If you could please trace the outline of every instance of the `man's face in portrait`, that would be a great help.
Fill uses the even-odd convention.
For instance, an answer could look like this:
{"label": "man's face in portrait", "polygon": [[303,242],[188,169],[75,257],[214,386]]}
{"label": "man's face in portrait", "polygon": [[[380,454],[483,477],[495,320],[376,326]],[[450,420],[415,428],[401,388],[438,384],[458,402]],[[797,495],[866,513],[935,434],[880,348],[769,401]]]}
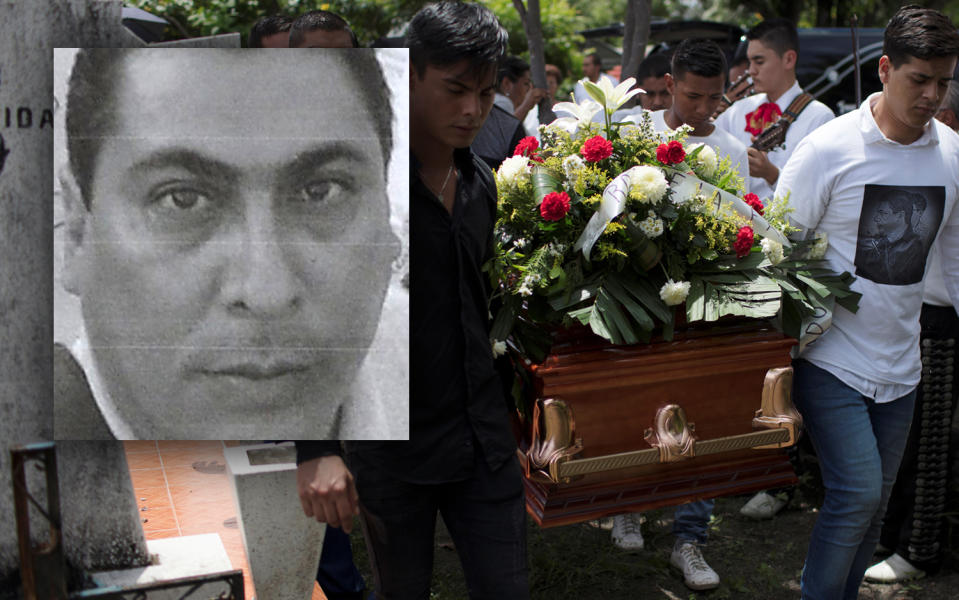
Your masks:
{"label": "man's face in portrait", "polygon": [[669,108],[672,103],[672,99],[671,92],[668,90],[665,76],[661,77],[646,77],[638,86],[646,92],[639,95],[641,104],[643,109],[651,111],[663,110]]}
{"label": "man's face in portrait", "polygon": [[[108,123],[94,163],[86,202],[68,201],[65,285],[81,299],[83,318],[94,358],[112,400],[138,437],[182,439],[285,435],[327,437],[375,333],[397,244],[389,227],[383,149],[363,92],[337,52],[317,52],[276,60],[276,55],[225,50],[132,51],[122,62],[111,93]],[[65,186],[65,195],[79,196],[76,184]]]}
{"label": "man's face in portrait", "polygon": [[889,201],[885,201],[880,203],[874,215],[874,221],[881,236],[889,238],[893,234],[903,229],[905,225],[905,212],[900,210],[897,213]]}
{"label": "man's face in portrait", "polygon": [[426,65],[421,76],[413,64],[410,68],[411,136],[435,141],[452,148],[467,148],[479,132],[494,103],[496,70],[492,67],[477,70],[467,59],[447,66]]}

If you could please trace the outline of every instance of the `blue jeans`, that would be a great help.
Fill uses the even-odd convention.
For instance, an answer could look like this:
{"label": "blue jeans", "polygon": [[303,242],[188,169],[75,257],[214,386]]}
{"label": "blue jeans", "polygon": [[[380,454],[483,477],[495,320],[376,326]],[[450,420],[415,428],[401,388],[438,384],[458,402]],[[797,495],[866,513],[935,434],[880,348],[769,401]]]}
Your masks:
{"label": "blue jeans", "polygon": [[687,541],[699,543],[706,543],[708,523],[715,504],[713,499],[689,502],[676,507],[674,514],[673,533],[677,541]]}
{"label": "blue jeans", "polygon": [[804,420],[804,426],[818,455],[825,492],[824,502],[813,530],[801,579],[802,598],[810,600],[855,600],[864,573],[872,558],[879,536],[886,505],[899,468],[910,426],[916,391],[891,402],[879,403],[860,394],[826,371],[804,360],[793,362],[794,372],[793,400]]}

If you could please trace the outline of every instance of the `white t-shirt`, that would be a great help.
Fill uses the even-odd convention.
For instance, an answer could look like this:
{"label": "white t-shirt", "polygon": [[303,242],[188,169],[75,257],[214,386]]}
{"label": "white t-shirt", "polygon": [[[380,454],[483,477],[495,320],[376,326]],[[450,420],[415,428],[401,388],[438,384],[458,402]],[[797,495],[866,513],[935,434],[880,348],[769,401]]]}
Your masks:
{"label": "white t-shirt", "polygon": [[[951,306],[943,275],[942,261],[941,252],[938,244],[933,244],[929,257],[929,263],[924,281],[923,303],[938,306]],[[959,257],[954,257],[953,260],[959,259]]]}
{"label": "white t-shirt", "polygon": [[814,343],[806,347],[801,356],[824,369],[864,395],[881,402],[893,400],[910,392],[920,380],[919,318],[929,249],[935,239],[944,257],[955,257],[942,263],[944,279],[954,306],[959,304],[959,232],[959,135],[933,118],[919,139],[905,146],[886,138],[876,124],[871,108],[882,93],[871,95],[861,107],[824,125],[801,141],[779,178],[776,195],[790,194],[794,222],[805,229],[827,232],[830,244],[825,257],[829,267],[837,272],[847,271],[857,275],[851,289],[863,293],[857,314],[836,306],[831,328]]}
{"label": "white t-shirt", "polygon": [[[832,111],[825,105],[817,101],[812,101],[789,127],[785,137],[784,147],[776,148],[769,151],[767,155],[771,163],[781,171],[799,142],[811,132],[834,118]],[[746,116],[768,101],[766,94],[760,93],[737,101],[716,119],[716,125],[735,136],[748,148],[752,143],[752,135],[746,129]],[[774,190],[764,179],[752,177],[750,181],[750,190],[764,200],[772,196]],[[790,104],[802,91],[797,82],[774,103],[784,112]]]}
{"label": "white t-shirt", "polygon": [[[750,179],[748,175],[748,162],[746,146],[729,133],[715,126],[713,132],[707,136],[697,136],[691,135],[687,136],[687,147],[692,144],[703,143],[711,147],[718,148],[718,157],[721,161],[723,157],[728,156],[733,167],[744,180],[746,188],[744,193],[748,193],[750,189]],[[665,121],[665,110],[650,112],[652,125],[657,132],[673,131]],[[636,122],[641,122],[642,116],[630,118]]]}

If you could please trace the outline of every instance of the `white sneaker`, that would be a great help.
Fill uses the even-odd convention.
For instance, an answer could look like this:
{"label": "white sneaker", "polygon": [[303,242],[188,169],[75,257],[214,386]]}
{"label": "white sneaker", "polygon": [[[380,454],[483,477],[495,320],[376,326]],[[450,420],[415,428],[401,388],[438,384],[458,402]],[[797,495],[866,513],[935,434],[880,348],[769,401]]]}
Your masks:
{"label": "white sneaker", "polygon": [[874,565],[865,571],[865,580],[880,583],[894,583],[923,577],[925,572],[915,567],[909,561],[895,553],[884,560]]}
{"label": "white sneaker", "polygon": [[611,537],[614,545],[623,550],[642,550],[644,547],[644,540],[641,531],[641,521],[642,513],[626,513],[628,514],[613,516],[613,521]]}
{"label": "white sneaker", "polygon": [[698,546],[691,542],[685,541],[678,541],[674,547],[670,560],[671,565],[683,571],[685,585],[694,590],[706,590],[718,587],[720,582],[718,574],[706,563]]}
{"label": "white sneaker", "polygon": [[740,514],[749,518],[758,519],[769,519],[776,515],[786,504],[785,501],[769,494],[765,491],[761,491],[752,497],[740,510]]}

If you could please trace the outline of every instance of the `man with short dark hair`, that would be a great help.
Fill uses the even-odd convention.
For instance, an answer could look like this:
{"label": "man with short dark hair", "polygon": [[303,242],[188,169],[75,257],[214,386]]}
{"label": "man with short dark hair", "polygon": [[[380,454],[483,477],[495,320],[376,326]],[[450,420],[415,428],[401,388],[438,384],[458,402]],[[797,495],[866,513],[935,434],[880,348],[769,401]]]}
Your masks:
{"label": "man with short dark hair", "polygon": [[[286,437],[404,439],[407,432],[394,430],[407,405],[403,354],[396,354],[396,380],[370,375],[387,356],[375,344],[399,243],[390,227],[386,169],[392,150],[392,110],[381,68],[373,51],[304,53],[278,61],[276,54],[223,49],[85,49],[78,51],[69,86],[66,120],[69,166],[61,176],[65,208],[63,284],[79,299],[82,322],[72,353],[58,345],[55,351],[55,439],[273,439]],[[249,118],[237,119],[239,106]],[[339,86],[323,85],[333,77]]]}
{"label": "man with short dark hair", "polygon": [[671,93],[666,85],[666,76],[670,73],[671,63],[669,56],[663,52],[646,57],[640,64],[637,74],[638,86],[646,92],[640,95],[640,102],[644,110],[653,111],[668,109],[672,103]]}
{"label": "man with short dark hair", "polygon": [[407,33],[411,64],[411,273],[411,422],[409,442],[385,444],[346,444],[346,467],[336,444],[298,443],[298,487],[305,514],[334,526],[351,527],[352,517],[359,509],[371,559],[378,598],[429,598],[436,513],[440,512],[461,558],[470,598],[521,599],[529,597],[525,541],[525,507],[522,478],[509,422],[509,407],[496,374],[488,332],[488,280],[481,267],[491,257],[497,195],[491,171],[468,150],[493,104],[497,67],[506,50],[507,34],[490,10],[477,4],[446,2],[425,6],[412,20]]}
{"label": "man with short dark hair", "polygon": [[297,18],[290,27],[289,44],[290,48],[359,48],[359,43],[354,33],[345,19],[334,13],[323,10],[315,10],[306,13]]}
{"label": "man with short dark hair", "polygon": [[272,15],[261,19],[256,22],[250,32],[248,44],[250,48],[289,48],[289,32],[294,19],[284,15]]}
{"label": "man with short dark hair", "polygon": [[[718,45],[710,40],[683,40],[674,51],[670,71],[664,77],[671,103],[666,109],[648,113],[654,130],[669,135],[684,125],[693,128],[686,140],[688,152],[696,145],[705,145],[699,156],[710,154],[715,165],[727,157],[743,178],[746,174],[747,163],[745,146],[730,134],[716,127],[709,119],[721,100],[727,73],[725,57]],[[708,524],[715,502],[711,499],[689,502],[675,508],[673,530],[675,540],[669,562],[682,572],[685,584],[693,590],[713,589],[719,585],[720,578],[704,559],[700,547],[707,542]],[[638,513],[615,516],[612,537],[618,547],[630,550],[642,549],[644,545]],[[639,123],[644,119],[640,116],[632,116],[629,120]]]}
{"label": "man with short dark hair", "polygon": [[[794,362],[793,398],[818,456],[826,495],[812,534],[801,580],[803,599],[853,600],[876,547],[885,510],[905,446],[922,369],[919,320],[924,288],[923,277],[929,249],[935,241],[945,257],[959,257],[959,136],[934,118],[959,56],[959,35],[948,17],[934,10],[910,5],[899,10],[888,23],[878,70],[883,90],[868,97],[859,108],[819,128],[801,142],[783,170],[776,192],[780,196],[788,195],[795,210],[790,219],[803,231],[825,233],[830,241],[825,257],[829,269],[856,273],[852,289],[862,294],[856,314],[836,305],[830,328],[815,342],[805,347]],[[876,251],[890,253],[896,237],[906,230],[919,239],[909,242],[909,260],[875,263],[862,240],[875,241]],[[943,279],[953,306],[959,306],[959,260],[943,260]],[[884,240],[871,240],[878,229],[884,231]]]}
{"label": "man with short dark hair", "polygon": [[[944,552],[941,536],[948,507],[944,500],[949,493],[952,456],[949,432],[959,399],[959,314],[953,307],[944,284],[941,252],[935,243],[929,253],[929,260],[924,279],[923,302],[920,318],[921,333],[922,375],[917,391],[913,420],[902,462],[889,501],[880,537],[880,544],[892,551],[891,555],[866,570],[865,580],[885,583],[895,583],[917,578],[939,570]],[[935,118],[955,131],[959,130],[959,81],[951,81]]]}
{"label": "man with short dark hair", "polygon": [[796,79],[795,72],[799,49],[798,36],[795,25],[786,19],[769,19],[752,28],[746,35],[748,41],[747,54],[750,64],[749,71],[756,94],[738,101],[716,119],[716,125],[735,136],[748,148],[750,181],[750,190],[762,199],[771,198],[779,176],[780,169],[785,165],[799,141],[816,128],[832,119],[834,115],[826,105],[814,100],[804,107],[788,128],[783,145],[766,152],[751,147],[754,138],[784,115],[803,93]]}

